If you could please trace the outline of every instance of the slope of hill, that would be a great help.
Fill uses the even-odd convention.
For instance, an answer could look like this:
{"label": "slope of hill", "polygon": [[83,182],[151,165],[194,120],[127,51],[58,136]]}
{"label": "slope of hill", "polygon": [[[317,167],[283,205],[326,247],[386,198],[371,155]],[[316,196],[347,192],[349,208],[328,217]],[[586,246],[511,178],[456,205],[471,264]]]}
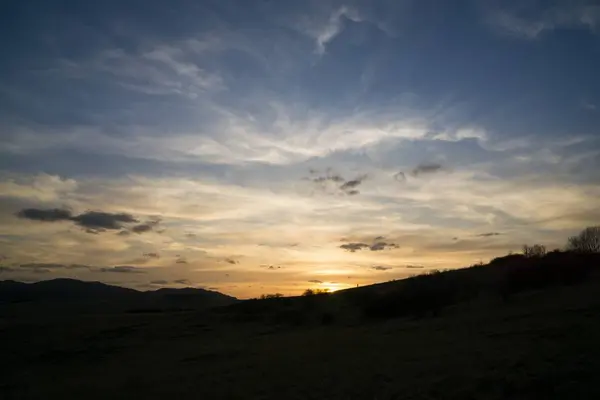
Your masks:
{"label": "slope of hill", "polygon": [[591,253],[554,252],[538,257],[526,257],[519,254],[496,258],[487,264],[479,264],[466,268],[444,271],[431,271],[410,278],[343,290],[331,294],[246,301],[232,305],[220,311],[236,320],[249,321],[268,321],[278,324],[293,324],[320,323],[333,320],[358,322],[364,319],[381,319],[437,316],[451,306],[476,303],[487,304],[504,304],[520,293],[551,288],[578,285],[600,280],[600,253]]}

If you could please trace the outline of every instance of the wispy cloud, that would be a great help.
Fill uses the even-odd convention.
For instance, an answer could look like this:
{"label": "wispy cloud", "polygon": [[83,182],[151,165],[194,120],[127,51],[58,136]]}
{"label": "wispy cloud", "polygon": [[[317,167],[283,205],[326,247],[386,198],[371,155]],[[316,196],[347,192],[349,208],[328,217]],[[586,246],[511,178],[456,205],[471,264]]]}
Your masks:
{"label": "wispy cloud", "polygon": [[553,29],[555,26],[551,20],[535,20],[531,21],[514,15],[506,11],[497,11],[488,16],[489,22],[496,28],[502,31],[515,36],[530,39],[536,39],[540,34],[546,30]]}
{"label": "wispy cloud", "polygon": [[63,197],[76,190],[78,186],[76,180],[44,173],[40,173],[32,176],[19,175],[16,177],[7,176],[0,180],[0,191],[3,196],[36,201],[41,202],[53,202],[60,201]]}
{"label": "wispy cloud", "polygon": [[160,286],[181,285],[189,286],[193,286],[193,284],[190,280],[186,279],[166,280],[168,279],[157,279],[155,280],[149,281],[150,285]]}
{"label": "wispy cloud", "polygon": [[30,263],[28,264],[20,264],[19,267],[26,269],[39,269],[39,268],[51,270],[59,269],[76,270],[91,270],[94,268],[88,265],[74,264],[67,264],[45,263]]}
{"label": "wispy cloud", "polygon": [[599,108],[598,107],[596,104],[586,100],[583,100],[581,104],[582,108],[589,111],[595,111]]}
{"label": "wispy cloud", "polygon": [[357,22],[362,21],[357,11],[345,6],[343,6],[332,12],[327,23],[315,32],[314,31],[316,45],[315,52],[320,55],[324,54],[326,51],[326,45],[334,39],[343,29],[344,18]]}
{"label": "wispy cloud", "polygon": [[100,268],[96,271],[103,273],[116,273],[129,274],[133,274],[146,273],[143,269],[131,266],[116,266],[114,267],[106,267]]}
{"label": "wispy cloud", "polygon": [[198,57],[211,50],[211,46],[199,46],[196,40],[171,44],[158,44],[146,51],[133,52],[118,48],[103,50],[90,59],[81,61],[63,60],[55,71],[66,74],[74,79],[96,77],[100,74],[106,74],[107,78],[124,88],[149,95],[179,95],[194,99],[208,90],[219,89],[223,87],[223,81],[217,72],[209,72],[199,66]]}
{"label": "wispy cloud", "polygon": [[594,32],[600,24],[600,7],[591,2],[559,2],[554,6],[546,8],[538,9],[534,16],[519,16],[518,10],[504,9],[497,9],[489,12],[487,17],[490,24],[500,31],[518,37],[529,39],[535,39],[545,32],[567,27],[579,27],[584,29],[588,29]]}

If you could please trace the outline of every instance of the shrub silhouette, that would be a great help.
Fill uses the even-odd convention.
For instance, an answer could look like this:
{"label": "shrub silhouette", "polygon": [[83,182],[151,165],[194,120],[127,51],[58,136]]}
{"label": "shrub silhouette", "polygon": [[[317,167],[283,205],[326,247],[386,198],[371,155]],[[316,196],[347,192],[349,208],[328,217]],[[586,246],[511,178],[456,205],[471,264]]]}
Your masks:
{"label": "shrub silhouette", "polygon": [[588,227],[575,236],[569,237],[568,242],[567,248],[568,250],[580,253],[596,253],[600,252],[600,226],[594,226],[592,227]]}
{"label": "shrub silhouette", "polygon": [[490,265],[499,265],[503,264],[503,265],[511,263],[517,262],[524,259],[526,255],[522,254],[511,254],[504,256],[495,258],[491,260]]}
{"label": "shrub silhouette", "polygon": [[307,289],[303,292],[302,296],[325,295],[330,294],[330,293],[328,289]]}
{"label": "shrub silhouette", "polygon": [[507,265],[501,290],[504,297],[508,294],[526,290],[543,288],[548,286],[561,285],[570,285],[580,283],[587,279],[598,261],[598,259],[593,259],[586,255],[570,252],[552,252],[543,257],[527,259]]}
{"label": "shrub silhouette", "polygon": [[543,245],[537,244],[531,245],[533,246],[525,245],[523,247],[523,255],[530,258],[533,257],[541,257],[545,255],[546,253],[546,247]]}
{"label": "shrub silhouette", "polygon": [[261,295],[259,299],[263,300],[267,299],[280,298],[284,297],[283,294],[279,293],[276,293],[272,294],[265,294]]}

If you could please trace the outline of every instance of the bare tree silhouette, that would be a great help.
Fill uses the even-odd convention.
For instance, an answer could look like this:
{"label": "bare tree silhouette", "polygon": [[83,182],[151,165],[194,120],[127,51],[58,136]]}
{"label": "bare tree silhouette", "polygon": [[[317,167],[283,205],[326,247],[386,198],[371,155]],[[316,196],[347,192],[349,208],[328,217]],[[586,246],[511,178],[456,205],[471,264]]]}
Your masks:
{"label": "bare tree silhouette", "polygon": [[534,257],[541,257],[545,255],[546,253],[546,247],[543,245],[537,244],[531,245],[533,246],[525,245],[523,247],[523,255],[524,255],[529,258]]}
{"label": "bare tree silhouette", "polygon": [[588,227],[581,231],[578,235],[569,237],[567,247],[568,250],[583,253],[596,253],[600,252],[600,226],[594,226],[592,227]]}

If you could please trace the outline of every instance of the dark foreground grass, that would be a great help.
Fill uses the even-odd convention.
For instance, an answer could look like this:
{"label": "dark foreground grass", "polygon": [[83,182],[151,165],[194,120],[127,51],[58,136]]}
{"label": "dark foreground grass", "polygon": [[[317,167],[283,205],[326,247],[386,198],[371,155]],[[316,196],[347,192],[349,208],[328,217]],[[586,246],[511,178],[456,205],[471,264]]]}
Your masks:
{"label": "dark foreground grass", "polygon": [[4,372],[0,377],[0,399],[133,399],[195,398],[210,399],[590,399],[600,398],[597,374],[600,369],[600,286],[596,281],[575,286],[559,287],[517,294],[508,302],[473,302],[448,308],[438,317],[354,323],[337,320],[329,325],[277,325],[254,322],[234,322],[220,314],[182,313],[78,315],[51,318],[44,315],[4,319],[0,326],[0,347]]}

